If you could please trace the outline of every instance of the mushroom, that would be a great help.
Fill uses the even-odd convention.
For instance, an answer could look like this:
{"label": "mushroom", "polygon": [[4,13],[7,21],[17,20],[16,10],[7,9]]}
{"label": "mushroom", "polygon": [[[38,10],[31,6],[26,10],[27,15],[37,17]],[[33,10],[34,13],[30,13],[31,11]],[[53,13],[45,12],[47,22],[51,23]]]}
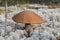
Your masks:
{"label": "mushroom", "polygon": [[31,29],[31,24],[40,23],[40,24],[44,22],[42,18],[43,17],[41,17],[34,12],[28,10],[24,10],[26,11],[23,11],[19,13],[12,17],[13,20],[17,23],[25,23],[25,28],[23,28],[28,30],[26,30],[28,34],[28,36]]}

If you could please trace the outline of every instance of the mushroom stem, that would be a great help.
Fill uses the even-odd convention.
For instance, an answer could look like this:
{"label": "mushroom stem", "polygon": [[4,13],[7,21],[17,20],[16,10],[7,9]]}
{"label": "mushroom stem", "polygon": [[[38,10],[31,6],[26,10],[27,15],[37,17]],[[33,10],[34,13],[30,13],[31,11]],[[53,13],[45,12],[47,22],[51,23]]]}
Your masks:
{"label": "mushroom stem", "polygon": [[27,37],[30,37],[31,28],[31,24],[25,24],[25,29],[27,33]]}

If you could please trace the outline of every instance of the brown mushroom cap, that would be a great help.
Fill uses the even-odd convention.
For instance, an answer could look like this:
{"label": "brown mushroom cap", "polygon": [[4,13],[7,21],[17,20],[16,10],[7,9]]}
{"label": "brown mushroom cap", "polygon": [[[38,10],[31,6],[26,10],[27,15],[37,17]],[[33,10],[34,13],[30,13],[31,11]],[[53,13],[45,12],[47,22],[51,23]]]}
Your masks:
{"label": "brown mushroom cap", "polygon": [[15,22],[20,23],[31,23],[29,24],[36,23],[42,23],[43,21],[43,19],[35,13],[31,11],[27,10],[25,11],[23,11],[17,14],[12,18]]}

